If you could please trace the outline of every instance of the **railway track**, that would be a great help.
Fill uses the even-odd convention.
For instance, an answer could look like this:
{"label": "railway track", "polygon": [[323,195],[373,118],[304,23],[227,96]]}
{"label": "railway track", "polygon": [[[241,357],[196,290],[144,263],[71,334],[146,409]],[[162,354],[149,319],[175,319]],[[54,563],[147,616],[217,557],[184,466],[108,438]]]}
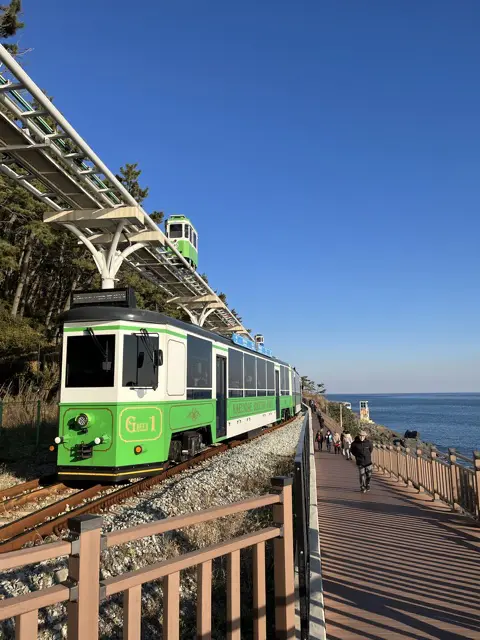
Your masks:
{"label": "railway track", "polygon": [[[235,447],[240,446],[274,431],[287,425],[295,419],[294,417],[286,421],[263,430],[260,434],[245,440],[237,440],[210,447],[193,458],[175,465],[156,475],[133,482],[126,486],[111,490],[112,486],[96,485],[80,491],[0,527],[0,554],[21,549],[27,543],[41,542],[44,537],[52,534],[59,535],[68,527],[68,519],[87,513],[98,513],[129,498],[133,497],[170,478],[206,460]],[[40,480],[34,480],[11,488],[0,493],[0,499],[13,500],[32,495],[37,491],[59,490],[60,484],[40,489]]]}

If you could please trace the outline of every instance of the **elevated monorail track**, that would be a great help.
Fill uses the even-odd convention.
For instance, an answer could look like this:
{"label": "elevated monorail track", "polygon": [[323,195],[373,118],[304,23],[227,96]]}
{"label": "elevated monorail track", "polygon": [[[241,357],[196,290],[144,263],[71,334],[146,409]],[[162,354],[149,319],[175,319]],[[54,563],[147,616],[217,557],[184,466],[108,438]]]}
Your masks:
{"label": "elevated monorail track", "polygon": [[191,322],[224,335],[237,333],[249,336],[249,332],[216,293],[188,262],[123,185],[5,48],[0,45],[0,172],[45,204],[48,210],[44,217],[46,223],[70,230],[90,252],[102,279],[102,288],[109,289],[114,288],[118,271],[124,261],[141,275],[155,284],[167,296],[168,302],[182,309],[189,315]]}
{"label": "elevated monorail track", "polygon": [[[136,481],[112,491],[112,486],[99,484],[80,491],[0,527],[0,554],[21,549],[25,544],[40,543],[47,535],[59,535],[68,528],[68,520],[73,517],[88,513],[99,513],[132,497],[136,496],[166,480],[183,472],[210,458],[269,434],[287,425],[294,420],[296,416],[284,422],[263,429],[261,433],[247,439],[232,441],[209,447],[193,458],[177,464],[156,475]],[[22,485],[16,485],[2,492],[0,496],[10,500],[35,492],[40,485],[40,480],[34,480]],[[59,485],[45,487],[42,491],[52,490]]]}

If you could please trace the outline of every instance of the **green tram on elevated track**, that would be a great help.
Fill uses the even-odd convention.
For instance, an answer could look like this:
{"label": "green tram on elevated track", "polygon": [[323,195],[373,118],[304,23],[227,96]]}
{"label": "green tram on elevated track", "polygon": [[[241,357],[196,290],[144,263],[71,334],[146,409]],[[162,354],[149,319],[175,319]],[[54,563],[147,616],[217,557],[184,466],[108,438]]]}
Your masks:
{"label": "green tram on elevated track", "polygon": [[158,473],[169,464],[194,456],[204,447],[233,437],[246,436],[264,427],[295,415],[301,410],[301,378],[293,367],[275,358],[262,346],[235,335],[231,339],[156,312],[138,309],[133,306],[110,306],[95,302],[95,295],[77,294],[76,299],[94,301],[74,306],[62,316],[63,335],[59,422],[59,431],[56,440],[59,479],[101,482],[114,482]]}

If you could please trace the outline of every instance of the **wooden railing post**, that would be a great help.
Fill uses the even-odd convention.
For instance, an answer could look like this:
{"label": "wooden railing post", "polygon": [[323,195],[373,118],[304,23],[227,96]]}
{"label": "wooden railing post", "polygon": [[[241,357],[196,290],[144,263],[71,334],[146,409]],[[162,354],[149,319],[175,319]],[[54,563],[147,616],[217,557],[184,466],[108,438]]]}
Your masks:
{"label": "wooden railing post", "polygon": [[379,465],[379,469],[382,474],[386,473],[385,472],[385,467],[384,454],[383,445],[379,444],[378,447]]}
{"label": "wooden railing post", "polygon": [[73,586],[71,600],[68,604],[68,640],[98,640],[99,626],[99,611],[100,589],[99,574],[100,562],[102,517],[87,514],[72,518],[68,522],[69,529],[78,538],[72,542],[72,554],[69,558],[69,567],[68,580]]}
{"label": "wooden railing post", "polygon": [[475,483],[475,502],[476,514],[477,519],[480,519],[480,451],[474,451],[473,454],[474,467]]}
{"label": "wooden railing post", "polygon": [[383,454],[384,466],[385,470],[388,474],[389,477],[391,477],[391,471],[390,466],[388,462],[388,457],[387,453],[388,449],[387,445],[382,445]]}
{"label": "wooden railing post", "polygon": [[437,452],[435,448],[432,448],[430,452],[431,462],[431,469],[432,487],[433,499],[435,500],[439,499],[439,484],[437,464],[438,464],[436,460],[437,456]]}
{"label": "wooden railing post", "polygon": [[401,447],[398,445],[395,446],[396,456],[396,470],[397,480],[400,481],[401,477],[401,471],[400,469],[401,457],[400,455]]}
{"label": "wooden railing post", "polygon": [[266,640],[267,635],[266,616],[266,581],[265,558],[265,542],[260,542],[253,549],[253,625],[254,623],[253,634],[254,640]]}
{"label": "wooden railing post", "polygon": [[197,568],[197,640],[211,640],[212,628],[212,614],[211,610],[212,606],[212,560],[200,564]]}
{"label": "wooden railing post", "polygon": [[448,448],[449,455],[448,455],[450,467],[450,475],[452,495],[452,506],[455,510],[455,507],[458,503],[458,492],[457,475],[456,460],[457,460],[455,448]]}
{"label": "wooden railing post", "polygon": [[388,445],[388,457],[389,461],[390,477],[392,477],[393,473],[393,454],[392,456],[393,447],[392,445]]}
{"label": "wooden railing post", "polygon": [[410,448],[406,446],[405,450],[406,456],[405,455],[406,471],[406,478],[405,478],[407,487],[408,486],[412,486],[412,482],[410,476]]}
{"label": "wooden railing post", "polygon": [[282,496],[282,503],[273,506],[273,520],[275,525],[281,528],[282,536],[274,539],[274,571],[275,593],[275,640],[288,640],[295,637],[295,600],[294,577],[293,536],[292,478],[286,477],[277,477],[272,479],[272,491]]}
{"label": "wooden railing post", "polygon": [[36,640],[38,636],[38,610],[34,610],[17,616],[15,618],[15,640]]}
{"label": "wooden railing post", "polygon": [[416,451],[417,458],[416,463],[417,461],[417,469],[418,485],[418,489],[419,493],[423,492],[424,488],[422,484],[422,456],[423,452],[419,447]]}

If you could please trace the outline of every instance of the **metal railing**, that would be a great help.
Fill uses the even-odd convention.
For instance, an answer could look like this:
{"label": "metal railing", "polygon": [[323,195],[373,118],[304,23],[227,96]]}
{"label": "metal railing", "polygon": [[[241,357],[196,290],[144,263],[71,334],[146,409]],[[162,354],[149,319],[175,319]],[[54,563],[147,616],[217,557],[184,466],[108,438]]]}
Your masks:
{"label": "metal railing", "polygon": [[[6,570],[63,556],[68,556],[68,578],[61,584],[24,595],[9,598],[0,602],[0,620],[15,617],[15,640],[30,640],[38,636],[38,609],[64,602],[68,603],[68,640],[99,640],[99,600],[123,592],[123,637],[129,640],[141,640],[142,584],[161,579],[163,584],[163,637],[167,640],[178,640],[180,623],[180,571],[193,567],[197,568],[197,637],[206,640],[212,636],[212,560],[223,556],[227,556],[227,639],[241,640],[240,607],[240,550],[253,547],[253,617],[254,637],[265,640],[267,633],[267,604],[265,542],[273,540],[275,599],[275,638],[281,640],[295,638],[295,613],[292,499],[292,478],[272,478],[272,488],[269,494],[229,505],[165,519],[101,535],[102,520],[101,516],[85,515],[70,519],[69,527],[75,538],[73,541],[61,541],[0,555],[0,571]],[[273,521],[271,525],[241,536],[110,578],[100,582],[99,577],[102,550],[110,547],[266,506],[273,506]]]}
{"label": "metal railing", "polygon": [[310,495],[310,449],[311,427],[310,415],[308,410],[305,414],[294,462],[294,481],[293,485],[294,517],[294,539],[296,566],[298,570],[298,586],[301,632],[301,640],[308,640],[310,623]]}
{"label": "metal railing", "polygon": [[417,488],[420,492],[425,491],[430,494],[436,499],[440,499],[454,508],[459,508],[480,521],[480,452],[474,451],[472,459],[456,452],[455,448],[450,448],[447,454],[434,449],[426,450],[418,448],[414,451],[407,447],[374,444],[373,461],[376,468],[380,471],[394,476],[408,485]]}

